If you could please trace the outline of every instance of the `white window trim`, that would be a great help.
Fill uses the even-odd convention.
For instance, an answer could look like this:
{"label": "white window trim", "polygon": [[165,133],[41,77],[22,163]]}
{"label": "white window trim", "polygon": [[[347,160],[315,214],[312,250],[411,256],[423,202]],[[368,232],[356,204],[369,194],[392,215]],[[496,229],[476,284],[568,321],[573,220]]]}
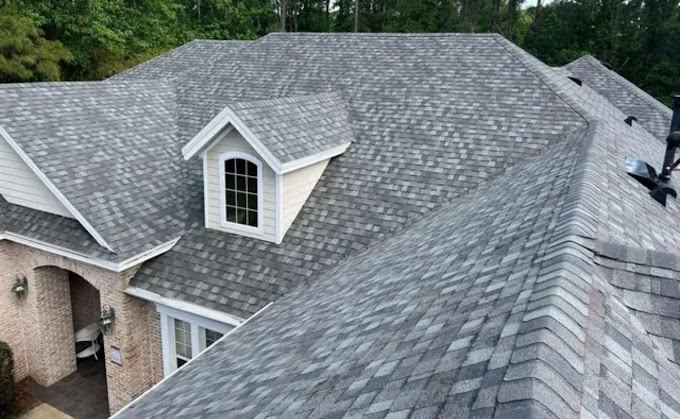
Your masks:
{"label": "white window trim", "polygon": [[[219,155],[219,167],[218,172],[220,177],[219,181],[220,187],[220,226],[227,229],[261,235],[263,234],[263,166],[261,161],[254,156],[241,152],[228,152]],[[258,207],[257,211],[258,217],[258,226],[254,227],[226,221],[226,191],[224,162],[231,159],[243,159],[257,165],[257,184],[258,190],[257,197]]]}
{"label": "white window trim", "polygon": [[170,376],[176,369],[175,359],[177,356],[175,346],[175,331],[174,320],[177,319],[190,323],[191,327],[191,333],[192,359],[198,356],[205,349],[204,329],[209,329],[226,335],[230,331],[234,329],[233,326],[217,322],[213,320],[198,316],[194,314],[185,312],[169,307],[158,304],[156,304],[156,309],[160,315],[163,359],[164,377]]}

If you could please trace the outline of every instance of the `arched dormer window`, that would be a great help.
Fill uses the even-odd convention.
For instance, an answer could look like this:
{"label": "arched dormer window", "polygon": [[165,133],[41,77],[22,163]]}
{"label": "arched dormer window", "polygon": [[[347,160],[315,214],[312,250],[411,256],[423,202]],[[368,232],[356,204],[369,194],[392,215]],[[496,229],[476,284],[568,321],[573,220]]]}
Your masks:
{"label": "arched dormer window", "polygon": [[262,163],[256,158],[248,154],[236,152],[221,154],[219,159],[220,167],[221,220],[221,226],[253,232],[262,233]]}

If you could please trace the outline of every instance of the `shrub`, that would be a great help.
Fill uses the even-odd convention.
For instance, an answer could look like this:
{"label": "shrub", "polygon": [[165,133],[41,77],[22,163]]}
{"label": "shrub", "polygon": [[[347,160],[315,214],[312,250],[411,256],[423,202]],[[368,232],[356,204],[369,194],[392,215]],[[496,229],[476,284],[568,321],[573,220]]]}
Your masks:
{"label": "shrub", "polygon": [[0,341],[0,419],[4,419],[10,417],[15,411],[17,394],[16,385],[14,378],[14,368],[12,351],[7,343]]}

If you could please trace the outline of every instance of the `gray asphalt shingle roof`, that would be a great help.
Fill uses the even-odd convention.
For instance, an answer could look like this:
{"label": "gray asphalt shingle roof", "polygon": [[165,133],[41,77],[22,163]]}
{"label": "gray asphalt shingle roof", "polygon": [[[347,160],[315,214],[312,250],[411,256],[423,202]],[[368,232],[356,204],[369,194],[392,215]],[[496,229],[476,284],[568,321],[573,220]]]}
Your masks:
{"label": "gray asphalt shingle roof", "polygon": [[[666,253],[679,238],[680,208],[674,200],[664,209],[649,198],[647,190],[625,173],[625,157],[641,157],[654,164],[663,157],[664,143],[640,125],[628,126],[622,121],[627,116],[586,83],[580,87],[570,81],[566,69],[552,70],[505,40],[495,38],[507,53],[553,94],[552,99],[566,107],[550,119],[554,123],[575,113],[581,123],[565,126],[559,136],[522,161],[492,172],[467,193],[463,191],[410,225],[337,264],[308,283],[296,287],[251,322],[231,334],[124,411],[121,417],[462,417],[675,417],[680,411],[680,371],[675,363],[678,330],[674,307],[680,306],[678,283],[680,259]],[[506,75],[507,65],[496,74],[495,80]]]}
{"label": "gray asphalt shingle roof", "polygon": [[[626,126],[627,108],[612,105],[607,82],[571,83],[571,68],[551,69],[498,35],[274,34],[225,55],[225,59],[177,76],[170,94],[164,84],[142,84],[156,93],[141,89],[158,108],[152,116],[167,116],[170,101],[176,105],[174,153],[226,105],[262,100],[284,103],[294,97],[340,91],[356,140],[345,153],[333,159],[281,245],[204,229],[201,167],[197,158],[185,163],[168,158],[170,169],[181,179],[182,211],[169,231],[185,233],[173,250],[142,265],[132,284],[169,297],[247,317],[272,300],[279,300],[262,314],[215,345],[126,410],[121,417],[453,417],[673,417],[680,413],[680,373],[675,363],[680,327],[673,315],[679,297],[680,260],[667,253],[680,238],[680,208],[674,200],[665,209],[652,201],[643,187],[625,173],[625,157],[640,157],[653,164],[662,159],[661,123]],[[48,223],[43,214],[0,202],[0,209],[18,219]],[[96,252],[71,219],[60,223],[84,252]],[[110,80],[93,95],[121,94],[125,82]],[[5,109],[0,114],[21,134],[20,117]],[[34,145],[50,152],[61,143],[41,139]],[[52,240],[60,228],[29,232]],[[156,77],[156,69],[150,64],[138,77]],[[141,238],[154,227],[143,225],[132,230]],[[115,176],[137,176],[136,170],[123,170]],[[97,122],[98,115],[74,113]],[[172,140],[155,138],[159,147]],[[183,62],[179,52],[171,60]],[[165,94],[177,95],[165,103]]]}
{"label": "gray asphalt shingle roof", "polygon": [[174,88],[169,84],[153,82],[136,82],[104,83],[89,82],[85,83],[45,83],[0,85],[0,124],[36,165],[103,238],[115,253],[122,256],[133,256],[181,236],[184,209],[182,197],[183,180],[179,175],[182,160],[176,133],[175,103],[176,99]]}
{"label": "gray asphalt shingle roof", "polygon": [[45,243],[55,244],[71,251],[94,258],[98,258],[114,262],[121,262],[125,258],[114,254],[107,249],[99,245],[85,229],[74,219],[59,216],[17,205],[10,204],[0,195],[0,236],[7,233],[19,235],[23,237]]}
{"label": "gray asphalt shingle roof", "polygon": [[282,163],[286,163],[325,152],[338,147],[347,147],[355,140],[351,121],[342,98],[338,91],[318,94],[256,101],[234,103],[228,106],[273,155]]}
{"label": "gray asphalt shingle roof", "polygon": [[272,34],[239,51],[238,58],[204,76],[200,67],[194,77],[212,81],[186,89],[180,86],[181,110],[201,110],[204,125],[229,102],[307,94],[312,91],[340,90],[357,139],[346,152],[332,160],[280,245],[204,229],[202,215],[201,163],[197,158],[191,161],[195,195],[194,218],[182,239],[170,252],[144,264],[132,282],[137,287],[246,318],[302,280],[316,276],[332,265],[418,219],[520,161],[544,151],[584,121],[495,38],[488,35],[358,35]]}
{"label": "gray asphalt shingle roof", "polygon": [[[534,418],[611,417],[675,417],[680,411],[680,370],[674,362],[678,331],[675,307],[680,306],[678,282],[680,259],[663,251],[680,233],[656,227],[645,236],[645,218],[673,227],[680,217],[680,207],[674,201],[665,209],[650,199],[647,190],[625,173],[625,157],[630,153],[651,160],[662,157],[665,144],[641,127],[624,124],[623,113],[587,85],[578,88],[560,71],[551,70],[526,56],[524,62],[587,121],[545,151],[492,178],[476,190],[443,206],[422,220],[345,261],[313,281],[290,292],[248,324],[234,332],[124,411],[119,417],[419,417],[527,417]],[[635,288],[642,295],[632,295],[626,289]],[[636,284],[633,275],[648,277]],[[609,240],[624,243],[614,247]]]}
{"label": "gray asphalt shingle roof", "polygon": [[110,81],[133,80],[145,79],[150,80],[173,79],[183,78],[196,71],[198,65],[207,66],[214,62],[223,62],[232,58],[233,54],[242,48],[247,46],[253,41],[198,40],[194,40],[166,53],[142,63],[109,79]]}
{"label": "gray asphalt shingle roof", "polygon": [[36,165],[103,238],[115,253],[121,256],[133,256],[179,237],[184,223],[183,180],[180,175],[182,159],[176,133],[176,95],[173,87],[166,83],[137,81],[115,83],[45,83],[0,85],[0,124]]}
{"label": "gray asphalt shingle roof", "polygon": [[668,108],[655,99],[650,95],[614,71],[610,70],[592,56],[587,55],[565,66],[574,75],[595,89],[612,103],[629,116],[633,116],[651,132],[661,138],[666,138],[672,112]]}

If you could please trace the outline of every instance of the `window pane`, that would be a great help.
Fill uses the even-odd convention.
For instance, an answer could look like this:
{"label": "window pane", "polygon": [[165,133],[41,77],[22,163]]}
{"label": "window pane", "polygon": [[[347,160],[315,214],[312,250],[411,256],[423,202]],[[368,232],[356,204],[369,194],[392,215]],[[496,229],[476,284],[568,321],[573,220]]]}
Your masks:
{"label": "window pane", "polygon": [[234,173],[235,171],[235,161],[236,160],[233,159],[225,161],[225,172],[228,173]]}
{"label": "window pane", "polygon": [[246,210],[238,208],[236,210],[236,222],[240,224],[246,224]]}
{"label": "window pane", "polygon": [[251,210],[257,210],[257,204],[258,198],[257,200],[257,195],[253,194],[247,194],[248,201],[247,204],[247,208]]}
{"label": "window pane", "polygon": [[205,329],[205,347],[207,348],[209,347],[223,336],[223,334],[209,329]]}
{"label": "window pane", "polygon": [[235,175],[227,173],[226,175],[225,173],[225,185],[226,189],[235,189]]}
{"label": "window pane", "polygon": [[247,200],[246,193],[241,192],[237,194],[237,201],[236,206],[242,208],[246,208],[247,202]]}
{"label": "window pane", "polygon": [[175,348],[177,356],[189,359],[191,359],[192,355],[191,338],[191,325],[187,322],[175,319]]}
{"label": "window pane", "polygon": [[233,206],[237,205],[236,204],[236,192],[235,192],[232,190],[227,190],[226,193],[226,205]]}
{"label": "window pane", "polygon": [[240,174],[244,174],[246,173],[245,171],[246,161],[242,159],[237,159],[236,162],[236,173]]}
{"label": "window pane", "polygon": [[247,162],[247,166],[248,168],[247,173],[249,176],[253,176],[256,177],[257,175],[257,167],[254,163],[250,162]]}
{"label": "window pane", "polygon": [[187,361],[185,360],[180,358],[176,358],[177,368],[179,368],[181,367],[189,361]]}
{"label": "window pane", "polygon": [[232,222],[236,222],[236,212],[235,207],[227,206],[226,209],[226,215],[227,221]]}
{"label": "window pane", "polygon": [[257,193],[257,178],[248,177],[247,179],[247,183],[248,183],[247,187],[248,192],[253,193]]}
{"label": "window pane", "polygon": [[246,177],[244,176],[236,176],[236,189],[240,191],[245,191],[246,189]]}
{"label": "window pane", "polygon": [[258,223],[257,222],[257,212],[255,211],[248,211],[248,225],[255,227],[257,227]]}

